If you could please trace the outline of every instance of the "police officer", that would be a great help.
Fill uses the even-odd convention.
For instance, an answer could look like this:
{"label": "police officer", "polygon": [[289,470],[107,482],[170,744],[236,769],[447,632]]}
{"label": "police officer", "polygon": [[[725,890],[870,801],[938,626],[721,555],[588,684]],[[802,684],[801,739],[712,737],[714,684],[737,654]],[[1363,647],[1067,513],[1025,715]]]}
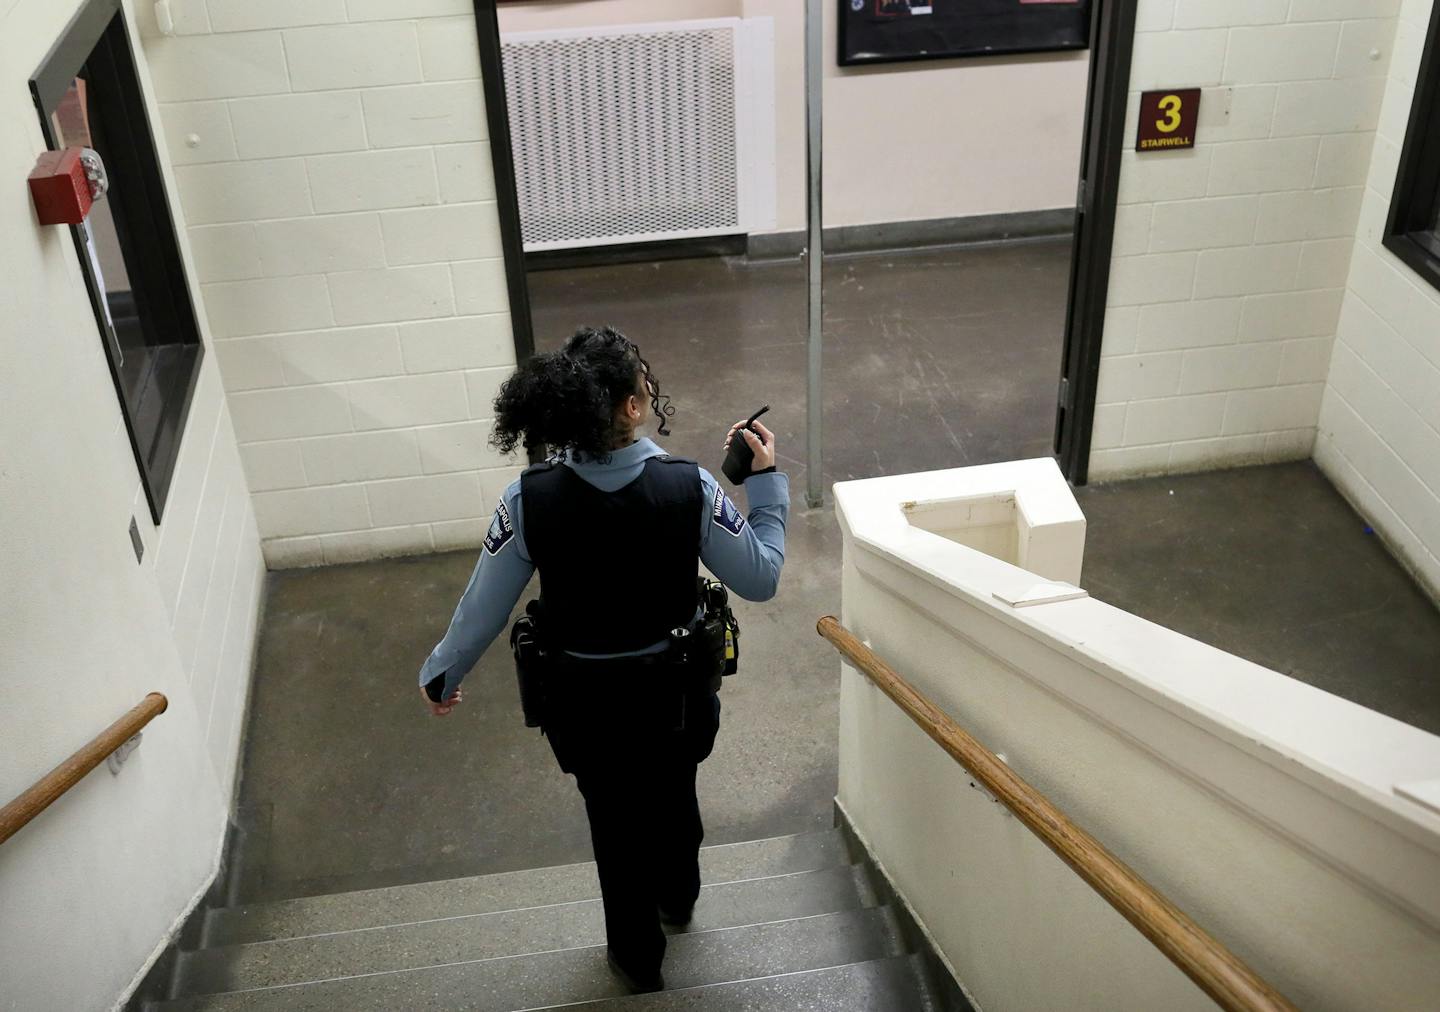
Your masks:
{"label": "police officer", "polygon": [[544,447],[552,456],[509,486],[496,509],[477,564],[446,633],[420,669],[421,692],[434,715],[444,716],[463,700],[460,682],[503,627],[535,569],[539,569],[545,633],[565,658],[565,675],[551,683],[542,727],[563,771],[575,775],[586,806],[602,892],[610,966],[632,991],[659,990],[665,941],[660,922],[687,925],[700,890],[698,857],[703,831],[696,793],[696,766],[711,753],[721,707],[711,681],[690,679],[663,662],[673,629],[694,625],[699,613],[698,562],[741,597],[758,602],[774,597],[781,572],[789,501],[787,476],[775,470],[774,434],[757,422],[752,433],[737,422],[725,440],[744,438],[754,452],[751,476],[745,479],[749,516],[741,513],[710,474],[693,462],[672,458],[638,431],[653,412],[663,436],[672,409],[637,346],[614,329],[581,329],[556,353],[536,355],[520,366],[497,394],[492,444],[503,452]]}

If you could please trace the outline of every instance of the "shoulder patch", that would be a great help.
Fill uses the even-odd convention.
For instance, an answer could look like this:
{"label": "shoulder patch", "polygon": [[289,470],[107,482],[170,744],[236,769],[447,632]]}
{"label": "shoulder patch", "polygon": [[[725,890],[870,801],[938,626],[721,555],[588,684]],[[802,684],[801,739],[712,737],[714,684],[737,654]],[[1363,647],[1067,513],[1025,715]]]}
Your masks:
{"label": "shoulder patch", "polygon": [[734,537],[738,537],[743,531],[746,521],[744,516],[721,488],[717,485],[712,505],[712,521]]}
{"label": "shoulder patch", "polygon": [[507,545],[514,537],[514,527],[507,508],[502,500],[498,505],[484,541],[484,547],[488,554],[495,555]]}

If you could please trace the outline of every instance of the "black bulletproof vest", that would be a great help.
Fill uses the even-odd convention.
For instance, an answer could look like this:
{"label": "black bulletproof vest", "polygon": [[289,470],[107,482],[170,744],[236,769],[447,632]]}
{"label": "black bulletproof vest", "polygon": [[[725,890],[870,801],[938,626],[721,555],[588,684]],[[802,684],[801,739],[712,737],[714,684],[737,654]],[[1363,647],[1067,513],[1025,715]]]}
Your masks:
{"label": "black bulletproof vest", "polygon": [[559,648],[579,653],[620,653],[642,649],[665,639],[671,629],[690,625],[699,604],[697,586],[703,488],[696,462],[659,456],[647,460],[639,477],[615,492],[600,491],[564,464],[547,463],[528,468],[521,477],[524,539],[539,573],[547,633]]}

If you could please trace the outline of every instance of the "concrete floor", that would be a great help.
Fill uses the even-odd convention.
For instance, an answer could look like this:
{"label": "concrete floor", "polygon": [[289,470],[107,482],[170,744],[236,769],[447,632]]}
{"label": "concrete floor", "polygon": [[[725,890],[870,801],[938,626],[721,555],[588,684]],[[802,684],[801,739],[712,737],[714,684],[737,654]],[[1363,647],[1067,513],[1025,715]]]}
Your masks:
{"label": "concrete floor", "polygon": [[1440,734],[1440,612],[1315,466],[1306,462],[1110,484],[1075,490],[1087,522],[1087,544],[1082,583],[1097,598],[1435,734]]}
{"label": "concrete floor", "polygon": [[[242,788],[238,899],[291,896],[587,860],[590,846],[580,798],[538,734],[523,727],[508,653],[493,649],[467,680],[467,701],[451,719],[429,719],[415,694],[414,671],[442,631],[473,564],[473,552],[271,575]],[[582,322],[613,323],[638,340],[679,411],[670,448],[718,470],[720,440],[727,425],[767,401],[795,492],[782,594],[772,604],[739,606],[744,635],[742,673],[726,684],[720,742],[700,774],[708,843],[734,842],[829,826],[836,783],[837,663],[813,631],[816,617],[839,610],[839,533],[831,511],[803,508],[804,274],[794,265],[751,267],[715,261],[673,262],[540,273],[531,279],[541,345],[553,344]],[[1440,616],[1311,464],[1299,464],[1082,489],[1077,492],[1090,523],[1084,582],[1097,597],[1432,731],[1440,732]],[[827,268],[826,482],[1048,453],[1066,286],[1067,243],[845,260]]]}
{"label": "concrete floor", "polygon": [[[827,261],[825,284],[824,433],[826,480],[833,481],[1044,455],[1050,452],[1069,275],[1069,240]],[[704,259],[531,273],[530,281],[537,347],[553,348],[582,324],[612,324],[638,343],[678,408],[669,445],[718,472],[720,443],[728,426],[767,402],[773,406],[768,418],[795,488],[805,487],[805,270],[797,263],[745,266],[743,261]]]}

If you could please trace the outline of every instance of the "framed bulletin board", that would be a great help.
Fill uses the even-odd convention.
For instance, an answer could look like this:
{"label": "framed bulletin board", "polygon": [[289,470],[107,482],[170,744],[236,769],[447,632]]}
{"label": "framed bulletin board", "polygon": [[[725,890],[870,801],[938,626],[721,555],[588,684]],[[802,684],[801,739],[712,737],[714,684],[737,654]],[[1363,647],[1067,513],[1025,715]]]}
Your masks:
{"label": "framed bulletin board", "polygon": [[1088,47],[1091,0],[836,0],[839,6],[839,64],[852,65],[1016,53],[1082,49]]}

